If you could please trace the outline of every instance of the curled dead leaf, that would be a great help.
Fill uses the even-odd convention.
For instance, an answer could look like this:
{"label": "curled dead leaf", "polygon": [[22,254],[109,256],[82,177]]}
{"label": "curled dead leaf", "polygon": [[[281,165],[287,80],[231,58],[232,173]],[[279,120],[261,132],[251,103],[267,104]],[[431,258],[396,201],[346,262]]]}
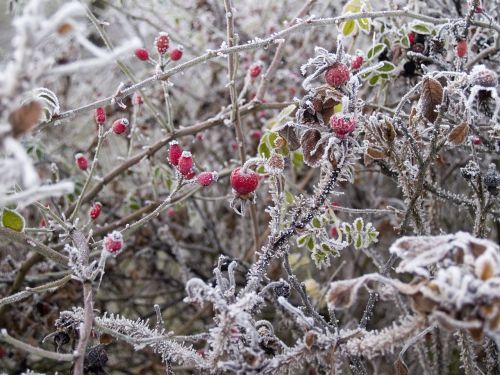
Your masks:
{"label": "curled dead leaf", "polygon": [[394,141],[396,137],[396,132],[394,127],[392,123],[386,119],[385,122],[384,131],[383,135],[385,140],[390,144],[392,144]]}
{"label": "curled dead leaf", "polygon": [[287,142],[289,150],[293,151],[297,150],[300,146],[299,138],[298,137],[295,129],[292,123],[285,123],[285,124],[275,129],[277,130],[279,135]]}
{"label": "curled dead leaf", "polygon": [[304,158],[304,162],[308,165],[312,167],[317,167],[320,163],[324,153],[324,145],[319,142],[321,138],[321,134],[318,130],[314,129],[308,129],[303,135],[301,140],[301,144],[303,152]]}
{"label": "curled dead leaf", "polygon": [[461,123],[461,124],[453,128],[453,129],[448,135],[448,142],[453,145],[456,146],[463,144],[465,141],[469,132],[469,127],[467,123]]}
{"label": "curled dead leaf", "polygon": [[434,79],[430,78],[424,78],[422,86],[422,91],[419,102],[419,107],[421,108],[422,114],[429,122],[434,123],[437,118],[438,114],[436,111],[438,105],[440,105],[443,99],[443,88],[440,82]]}
{"label": "curled dead leaf", "polygon": [[366,151],[366,152],[371,158],[376,160],[381,159],[383,159],[386,155],[386,153],[382,150],[378,148],[374,147],[368,147],[368,148]]}
{"label": "curled dead leaf", "polygon": [[11,125],[12,129],[12,133],[14,137],[18,137],[26,133],[36,125],[40,120],[42,113],[43,108],[41,103],[37,100],[33,100],[23,104],[18,108],[13,111],[9,116],[8,120]]}

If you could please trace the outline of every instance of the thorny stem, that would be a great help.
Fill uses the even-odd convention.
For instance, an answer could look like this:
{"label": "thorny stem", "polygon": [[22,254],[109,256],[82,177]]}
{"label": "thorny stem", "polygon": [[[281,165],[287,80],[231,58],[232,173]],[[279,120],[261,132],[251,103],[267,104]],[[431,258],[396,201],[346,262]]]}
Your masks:
{"label": "thorny stem", "polygon": [[[83,286],[83,301],[84,307],[83,316],[83,320],[79,330],[79,340],[75,352],[77,359],[74,365],[73,375],[83,375],[84,358],[88,342],[91,334],[93,322],[93,303],[92,284],[91,280],[82,280]],[[80,253],[80,257],[83,267],[89,267],[89,261],[90,251],[87,240],[82,231],[74,230],[71,234],[72,239],[75,246]]]}
{"label": "thorny stem", "polygon": [[107,134],[108,133],[104,133],[104,126],[101,124],[99,124],[98,131],[98,140],[94,156],[90,170],[86,180],[79,196],[72,213],[69,218],[70,223],[74,219],[77,214],[82,203],[83,199],[92,179],[98,160],[99,155],[102,145],[103,141]]}

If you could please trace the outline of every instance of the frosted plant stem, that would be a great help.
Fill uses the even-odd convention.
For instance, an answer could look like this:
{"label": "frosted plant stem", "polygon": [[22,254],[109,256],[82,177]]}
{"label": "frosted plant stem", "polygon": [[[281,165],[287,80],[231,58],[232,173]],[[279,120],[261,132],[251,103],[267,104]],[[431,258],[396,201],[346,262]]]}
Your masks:
{"label": "frosted plant stem", "polygon": [[81,192],[79,196],[73,211],[69,218],[70,223],[74,219],[77,214],[82,203],[83,198],[89,186],[91,181],[98,161],[99,153],[101,149],[102,145],[104,139],[108,133],[104,133],[104,126],[101,124],[99,124],[98,131],[98,140],[94,156],[90,170]]}
{"label": "frosted plant stem", "polygon": [[49,351],[30,345],[13,337],[9,335],[6,329],[2,329],[0,332],[0,340],[15,347],[19,349],[38,356],[49,359],[61,362],[72,362],[75,358],[75,356],[71,354],[66,354]]}

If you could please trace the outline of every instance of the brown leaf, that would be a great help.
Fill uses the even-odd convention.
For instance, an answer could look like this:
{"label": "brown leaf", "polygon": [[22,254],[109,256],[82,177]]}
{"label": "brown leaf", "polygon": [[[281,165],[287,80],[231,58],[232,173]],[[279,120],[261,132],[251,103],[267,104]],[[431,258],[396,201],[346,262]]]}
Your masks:
{"label": "brown leaf", "polygon": [[296,131],[291,123],[287,123],[277,129],[279,135],[286,140],[287,143],[290,151],[294,151],[298,149],[300,146],[300,144]]}
{"label": "brown leaf", "polygon": [[376,160],[379,159],[383,159],[386,155],[384,151],[374,147],[368,147],[368,148],[366,151],[366,152],[371,158]]}
{"label": "brown leaf", "polygon": [[8,119],[11,125],[12,129],[12,133],[15,138],[19,137],[27,132],[35,125],[39,122],[42,112],[42,106],[40,102],[33,100],[22,105],[11,113],[10,114]]}
{"label": "brown leaf", "polygon": [[396,132],[392,123],[386,119],[385,121],[384,132],[383,136],[388,143],[391,144],[393,143],[396,137]]}
{"label": "brown leaf", "polygon": [[412,127],[415,125],[415,122],[414,122],[417,112],[415,107],[412,107],[412,108],[409,115],[409,126]]}
{"label": "brown leaf", "polygon": [[422,89],[419,106],[422,110],[422,114],[429,122],[434,123],[438,115],[436,111],[437,106],[440,105],[443,99],[443,88],[439,81],[431,78],[425,78],[423,82]]}
{"label": "brown leaf", "polygon": [[453,129],[448,135],[448,142],[453,145],[456,146],[463,144],[465,141],[469,132],[469,127],[467,123],[463,123],[453,128]]}
{"label": "brown leaf", "polygon": [[317,167],[319,165],[324,153],[324,144],[317,144],[321,138],[321,134],[318,130],[314,129],[308,129],[303,135],[301,141],[301,145],[303,150],[304,158],[304,162],[308,165],[312,167]]}
{"label": "brown leaf", "polygon": [[394,363],[394,366],[396,370],[396,374],[399,375],[408,375],[408,368],[400,356]]}

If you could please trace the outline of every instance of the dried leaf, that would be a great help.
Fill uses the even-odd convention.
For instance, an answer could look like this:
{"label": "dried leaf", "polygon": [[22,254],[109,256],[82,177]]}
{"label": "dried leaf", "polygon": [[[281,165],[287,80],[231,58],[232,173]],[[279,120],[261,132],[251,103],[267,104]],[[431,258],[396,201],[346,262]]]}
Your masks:
{"label": "dried leaf", "polygon": [[415,125],[415,117],[417,113],[416,109],[417,108],[413,107],[412,108],[409,115],[409,126],[412,127]]}
{"label": "dried leaf", "polygon": [[425,78],[423,82],[422,89],[419,106],[421,108],[422,114],[429,122],[434,123],[438,115],[436,111],[437,106],[440,105],[443,99],[443,88],[439,81],[431,78]]}
{"label": "dried leaf", "polygon": [[327,298],[328,304],[331,308],[338,309],[345,309],[350,307],[355,302],[358,290],[362,284],[363,280],[352,279],[354,280],[347,280],[337,281],[332,283],[328,292]]}
{"label": "dried leaf", "polygon": [[385,122],[384,130],[384,134],[383,135],[385,140],[390,144],[392,144],[394,141],[396,137],[396,132],[394,127],[392,123],[386,119]]}
{"label": "dried leaf", "polygon": [[383,159],[386,155],[384,151],[374,147],[368,147],[368,148],[366,151],[366,152],[371,158],[376,160],[379,159]]}
{"label": "dried leaf", "polygon": [[292,123],[287,123],[277,128],[276,129],[281,137],[286,140],[287,143],[290,151],[294,151],[298,149],[300,147],[300,143],[295,129]]}
{"label": "dried leaf", "polygon": [[453,130],[449,133],[448,138],[448,142],[453,145],[456,146],[463,144],[465,141],[469,132],[469,127],[467,123],[463,123],[453,128]]}
{"label": "dried leaf", "polygon": [[408,375],[408,368],[400,356],[394,363],[394,366],[396,370],[396,374],[399,375]]}
{"label": "dried leaf", "polygon": [[324,144],[318,144],[321,138],[321,134],[318,130],[314,129],[308,129],[303,135],[301,140],[301,144],[304,156],[304,160],[306,164],[312,167],[317,167],[320,163],[324,153]]}
{"label": "dried leaf", "polygon": [[15,110],[10,114],[8,119],[12,127],[12,132],[14,137],[19,137],[27,132],[35,125],[39,122],[42,114],[43,107],[39,101],[34,100],[29,102],[25,103]]}

